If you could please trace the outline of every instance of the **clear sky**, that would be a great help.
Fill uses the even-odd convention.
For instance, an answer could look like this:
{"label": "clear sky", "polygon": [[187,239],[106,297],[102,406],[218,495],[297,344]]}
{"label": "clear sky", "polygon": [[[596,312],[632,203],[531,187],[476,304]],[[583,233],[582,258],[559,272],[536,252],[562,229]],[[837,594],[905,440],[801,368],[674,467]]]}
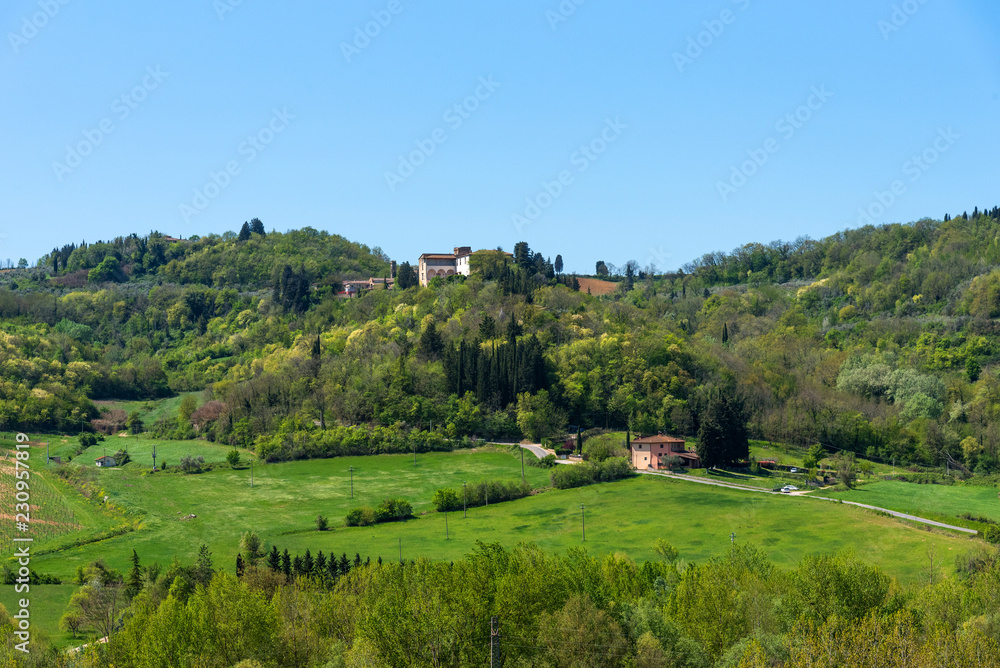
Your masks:
{"label": "clear sky", "polygon": [[175,0],[168,3],[68,0],[8,0],[0,5],[0,202],[0,260],[36,259],[56,245],[153,230],[185,237],[235,229],[254,216],[278,231],[312,225],[376,247],[401,261],[460,245],[510,249],[520,239],[551,257],[562,253],[568,271],[593,272],[595,260],[674,268],[712,250],[730,250],[743,242],[823,236],[860,223],[908,221],[999,204],[1000,6],[995,0],[688,0],[518,0],[511,2],[388,0],[269,2],[262,0]]}

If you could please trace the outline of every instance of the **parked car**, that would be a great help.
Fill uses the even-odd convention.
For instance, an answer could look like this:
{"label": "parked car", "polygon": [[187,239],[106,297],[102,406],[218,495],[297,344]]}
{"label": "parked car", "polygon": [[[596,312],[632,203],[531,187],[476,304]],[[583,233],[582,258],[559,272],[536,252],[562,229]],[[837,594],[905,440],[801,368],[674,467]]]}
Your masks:
{"label": "parked car", "polygon": [[799,473],[800,471],[800,469],[794,467],[790,469],[791,474],[792,473]]}
{"label": "parked car", "polygon": [[798,489],[800,489],[793,485],[786,485],[785,487],[781,488],[780,492],[785,493],[789,493],[793,491],[798,491]]}

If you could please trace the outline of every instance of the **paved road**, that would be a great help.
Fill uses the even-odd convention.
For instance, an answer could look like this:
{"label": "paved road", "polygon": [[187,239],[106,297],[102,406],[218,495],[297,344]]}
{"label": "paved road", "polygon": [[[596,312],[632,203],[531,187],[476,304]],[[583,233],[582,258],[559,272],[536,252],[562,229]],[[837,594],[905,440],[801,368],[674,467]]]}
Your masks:
{"label": "paved road", "polygon": [[[928,525],[975,535],[979,533],[975,530],[947,524],[887,509],[849,501],[843,501],[842,504],[854,506],[886,513],[894,517]],[[676,480],[722,487],[739,490],[778,495],[783,493],[769,490],[731,483],[727,483],[684,476],[660,473],[643,470],[643,474],[669,478]],[[794,495],[808,498],[833,502],[840,502],[840,500],[808,494],[804,491],[791,493]]]}
{"label": "paved road", "polygon": [[496,445],[517,445],[535,455],[539,460],[551,453],[542,448],[540,444],[524,444],[509,442],[490,442],[487,444]]}
{"label": "paved road", "polygon": [[538,459],[542,459],[549,454],[546,450],[539,445],[533,444],[522,444],[521,447],[531,453],[535,455]]}

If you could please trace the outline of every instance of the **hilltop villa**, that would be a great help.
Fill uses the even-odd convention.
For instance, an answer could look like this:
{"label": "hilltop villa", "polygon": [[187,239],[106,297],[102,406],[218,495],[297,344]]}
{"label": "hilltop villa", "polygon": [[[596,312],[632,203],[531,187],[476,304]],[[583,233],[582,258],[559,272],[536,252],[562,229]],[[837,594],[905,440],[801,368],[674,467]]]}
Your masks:
{"label": "hilltop villa", "polygon": [[426,253],[420,256],[419,261],[418,274],[420,285],[426,287],[432,279],[439,276],[443,277],[457,275],[469,276],[471,272],[471,266],[470,261],[472,253],[471,247],[455,247],[452,254],[434,253]]}

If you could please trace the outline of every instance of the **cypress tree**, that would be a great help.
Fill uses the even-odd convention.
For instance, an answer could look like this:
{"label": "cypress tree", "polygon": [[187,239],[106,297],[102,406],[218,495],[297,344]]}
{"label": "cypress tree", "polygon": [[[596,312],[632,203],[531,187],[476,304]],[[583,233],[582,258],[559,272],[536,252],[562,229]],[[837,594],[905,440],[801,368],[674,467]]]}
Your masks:
{"label": "cypress tree", "polygon": [[272,548],[267,557],[267,565],[272,572],[278,572],[281,568],[281,556],[278,551],[276,545],[272,545]]}
{"label": "cypress tree", "polygon": [[290,578],[292,574],[292,563],[290,555],[286,547],[283,553],[281,559],[281,569],[283,573],[286,577]]}
{"label": "cypress tree", "polygon": [[314,566],[314,562],[313,558],[309,549],[307,549],[303,558],[302,563],[302,571],[304,575],[309,575],[313,573]]}
{"label": "cypress tree", "polygon": [[142,576],[139,557],[134,547],[130,559],[132,566],[128,574],[126,584],[126,589],[129,595],[133,597],[137,595],[142,589]]}
{"label": "cypress tree", "polygon": [[335,579],[340,575],[338,561],[335,555],[331,554],[327,566],[327,573],[331,579]]}

